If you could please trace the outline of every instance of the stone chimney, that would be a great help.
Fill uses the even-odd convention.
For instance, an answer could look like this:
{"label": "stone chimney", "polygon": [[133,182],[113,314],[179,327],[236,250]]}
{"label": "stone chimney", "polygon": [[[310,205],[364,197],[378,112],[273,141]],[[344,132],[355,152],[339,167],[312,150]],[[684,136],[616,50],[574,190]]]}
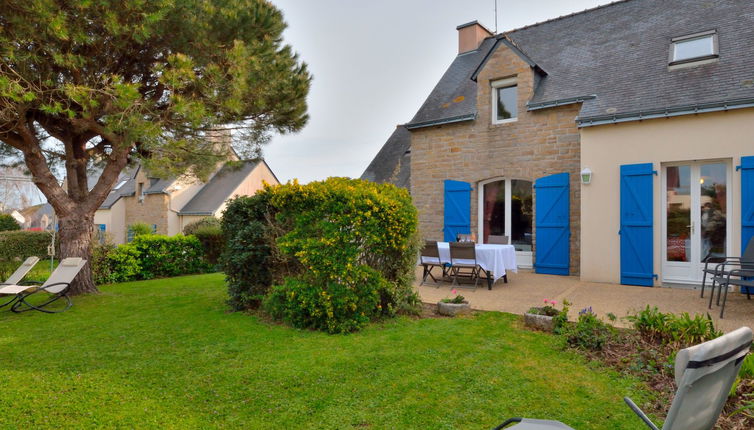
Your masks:
{"label": "stone chimney", "polygon": [[493,35],[490,31],[476,21],[476,20],[458,26],[459,54],[477,49],[484,39]]}

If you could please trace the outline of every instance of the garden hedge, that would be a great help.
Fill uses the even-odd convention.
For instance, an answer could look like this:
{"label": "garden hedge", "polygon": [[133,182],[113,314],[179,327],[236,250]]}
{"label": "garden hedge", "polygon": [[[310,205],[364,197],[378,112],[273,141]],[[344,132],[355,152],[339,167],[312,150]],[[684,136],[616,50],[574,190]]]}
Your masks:
{"label": "garden hedge", "polygon": [[52,237],[51,232],[16,231],[4,231],[0,233],[0,261],[10,261],[18,259],[24,259],[31,256],[36,256],[40,258],[44,258],[48,256],[48,247],[51,243]]}
{"label": "garden hedge", "polygon": [[261,303],[269,315],[298,327],[324,330],[332,333],[356,331],[375,318],[394,315],[401,309],[415,309],[418,301],[412,287],[416,257],[419,248],[417,212],[407,191],[391,185],[344,178],[331,178],[327,180],[301,185],[296,182],[278,186],[268,186],[252,197],[239,197],[230,203],[223,217],[223,230],[228,241],[223,261],[229,286],[230,304],[236,309],[255,307]]}
{"label": "garden hedge", "polygon": [[21,227],[15,219],[11,215],[5,214],[0,214],[0,232],[5,231],[13,231],[20,230]]}
{"label": "garden hedge", "polygon": [[174,236],[154,235],[149,234],[136,236],[131,243],[116,246],[105,244],[96,246],[93,250],[93,275],[96,283],[108,283],[150,279],[200,273],[210,270],[211,266],[204,260],[204,250],[199,240],[193,236],[178,235]]}

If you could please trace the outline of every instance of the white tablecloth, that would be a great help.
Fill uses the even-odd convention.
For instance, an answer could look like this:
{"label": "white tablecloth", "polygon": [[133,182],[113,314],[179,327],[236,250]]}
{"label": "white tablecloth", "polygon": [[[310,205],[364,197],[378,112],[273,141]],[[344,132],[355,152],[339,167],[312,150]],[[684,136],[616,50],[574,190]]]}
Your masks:
{"label": "white tablecloth", "polygon": [[[483,244],[477,244],[475,245],[477,263],[485,270],[491,272],[495,281],[504,276],[508,270],[517,274],[517,268],[515,248],[513,245]],[[448,242],[437,242],[441,262],[446,263],[450,263],[450,248]]]}

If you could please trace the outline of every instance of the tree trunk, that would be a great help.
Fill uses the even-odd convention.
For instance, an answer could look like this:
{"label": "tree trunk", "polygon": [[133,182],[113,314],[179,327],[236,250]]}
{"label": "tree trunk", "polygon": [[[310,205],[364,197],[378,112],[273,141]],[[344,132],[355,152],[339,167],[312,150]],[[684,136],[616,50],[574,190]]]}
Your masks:
{"label": "tree trunk", "polygon": [[60,240],[60,259],[71,257],[80,257],[86,259],[88,262],[82,269],[74,280],[69,291],[71,295],[94,293],[99,293],[99,292],[93,281],[91,269],[91,244],[94,231],[93,214],[77,213],[75,212],[71,214],[60,218],[60,228],[59,232]]}

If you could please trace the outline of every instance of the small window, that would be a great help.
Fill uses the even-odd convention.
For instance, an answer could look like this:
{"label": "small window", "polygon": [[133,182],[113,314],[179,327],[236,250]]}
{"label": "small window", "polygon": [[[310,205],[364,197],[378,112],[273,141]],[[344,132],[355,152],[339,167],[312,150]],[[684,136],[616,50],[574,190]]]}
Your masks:
{"label": "small window", "polygon": [[137,188],[137,195],[139,203],[144,201],[144,184],[143,182],[139,182]]}
{"label": "small window", "polygon": [[515,78],[508,78],[491,83],[492,89],[492,123],[497,124],[515,121],[517,120],[517,104],[518,100],[517,93],[517,86]]}
{"label": "small window", "polygon": [[121,188],[121,187],[127,183],[127,180],[122,180],[124,181],[121,181],[112,189],[117,190]]}
{"label": "small window", "polygon": [[716,32],[712,32],[698,33],[696,34],[672,39],[670,61],[671,65],[716,58],[718,53],[717,50],[717,37]]}

